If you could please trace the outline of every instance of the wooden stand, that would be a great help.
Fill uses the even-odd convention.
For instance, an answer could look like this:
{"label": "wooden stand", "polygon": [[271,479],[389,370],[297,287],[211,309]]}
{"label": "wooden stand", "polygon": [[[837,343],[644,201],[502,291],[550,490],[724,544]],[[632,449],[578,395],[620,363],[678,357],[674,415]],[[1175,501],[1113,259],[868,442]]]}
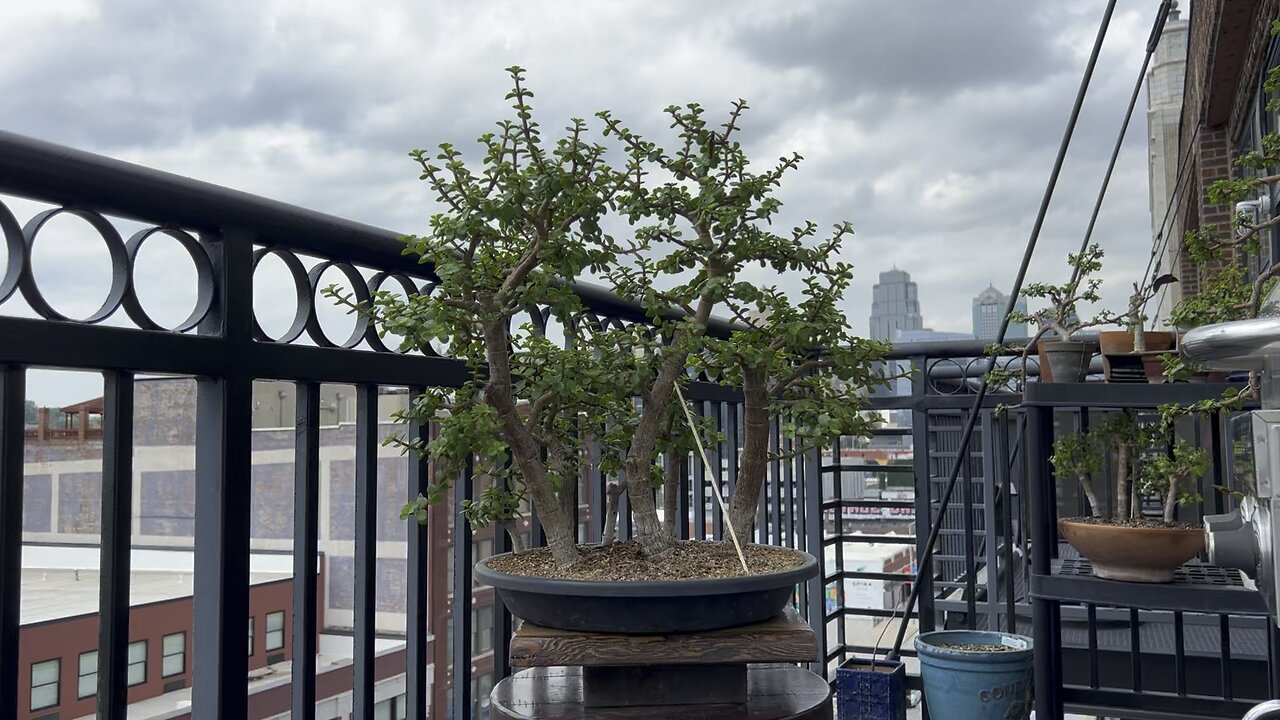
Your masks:
{"label": "wooden stand", "polygon": [[514,720],[588,718],[611,720],[682,717],[706,720],[749,717],[760,720],[791,718],[831,719],[831,690],[823,678],[803,668],[784,663],[806,663],[815,661],[818,651],[815,633],[790,607],[785,614],[761,624],[710,632],[659,636],[615,635],[564,631],[523,624],[511,640],[511,667],[522,669],[496,685],[491,694],[491,710],[496,717]]}

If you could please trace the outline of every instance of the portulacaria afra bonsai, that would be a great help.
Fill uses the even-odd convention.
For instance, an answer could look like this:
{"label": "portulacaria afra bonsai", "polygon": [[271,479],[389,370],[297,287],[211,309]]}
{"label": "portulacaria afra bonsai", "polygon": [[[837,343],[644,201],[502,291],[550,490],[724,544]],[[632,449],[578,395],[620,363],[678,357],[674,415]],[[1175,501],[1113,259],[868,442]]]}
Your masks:
{"label": "portulacaria afra bonsai", "polygon": [[[576,118],[556,140],[547,140],[533,117],[521,68],[511,68],[513,117],[479,138],[480,156],[470,162],[452,145],[411,153],[440,206],[425,235],[408,238],[406,250],[430,265],[439,281],[429,297],[378,294],[361,310],[411,348],[447,345],[448,354],[466,363],[472,378],[456,389],[433,388],[415,400],[401,419],[435,423],[432,441],[391,440],[432,459],[437,484],[402,513],[425,522],[427,505],[445,499],[450,482],[469,464],[488,487],[464,509],[473,526],[514,519],[527,499],[536,511],[557,566],[579,561],[573,508],[587,440],[598,441],[601,470],[618,478],[607,494],[612,514],[625,487],[636,539],[650,557],[660,557],[676,543],[675,492],[666,492],[665,526],[657,509],[656,489],[678,479],[694,444],[675,390],[697,372],[744,389],[743,438],[729,519],[741,538],[750,535],[770,456],[770,421],[781,416],[796,453],[871,429],[861,410],[861,395],[875,381],[884,345],[855,337],[840,307],[852,270],[840,257],[851,228],[842,223],[824,240],[811,222],[778,234],[770,225],[782,205],[772,194],[801,158],[788,155],[760,172],[750,167],[737,131],[747,104],[737,101],[723,124],[710,125],[697,104],[665,109],[676,139],[670,151],[630,130],[608,112],[598,113],[598,137]],[[570,286],[584,280],[604,281],[615,294],[643,306],[648,322],[600,323]],[[548,336],[519,319],[534,311],[559,331]],[[707,333],[715,317],[736,324],[733,333]],[[784,273],[803,287],[785,293],[773,284]],[[708,422],[699,421],[705,442],[718,440]],[[605,542],[612,539],[617,517],[607,517]],[[332,288],[330,294],[350,306],[353,300]]]}

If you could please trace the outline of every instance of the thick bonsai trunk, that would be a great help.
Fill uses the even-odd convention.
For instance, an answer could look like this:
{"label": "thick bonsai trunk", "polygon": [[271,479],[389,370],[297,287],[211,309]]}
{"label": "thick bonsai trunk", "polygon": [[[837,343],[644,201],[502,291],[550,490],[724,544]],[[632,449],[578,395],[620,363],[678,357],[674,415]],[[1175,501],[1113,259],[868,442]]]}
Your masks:
{"label": "thick bonsai trunk", "polygon": [[679,517],[679,498],[684,489],[684,482],[685,476],[683,458],[670,451],[665,457],[665,472],[663,490],[663,519],[665,531],[672,539],[678,539],[679,527],[681,522],[686,522],[685,518]]}
{"label": "thick bonsai trunk", "polygon": [[1131,493],[1129,485],[1129,448],[1127,443],[1119,442],[1117,446],[1117,482],[1116,486],[1117,500],[1116,518],[1122,520],[1130,517]]}
{"label": "thick bonsai trunk", "polygon": [[[655,458],[657,437],[673,394],[676,380],[684,368],[684,358],[679,352],[668,352],[664,357],[651,392],[645,397],[640,421],[634,434],[624,467],[636,540],[650,557],[662,556],[675,546],[675,542],[663,527],[657,511],[654,488],[651,478],[652,464]],[[679,344],[681,338],[677,337],[673,344]]]}
{"label": "thick bonsai trunk", "polygon": [[[767,405],[767,392],[762,372],[744,370],[744,431],[742,453],[739,461],[738,476],[729,504],[729,519],[741,542],[747,542],[752,538],[761,491],[767,474],[769,430],[770,418]],[[727,527],[724,536],[728,537]]]}
{"label": "thick bonsai trunk", "polygon": [[1168,481],[1169,485],[1164,503],[1163,514],[1163,518],[1166,523],[1172,523],[1174,520],[1174,514],[1177,506],[1178,494],[1178,478],[1175,476],[1171,476]]}
{"label": "thick bonsai trunk", "polygon": [[606,488],[606,506],[601,541],[604,546],[616,542],[619,517],[620,497],[624,489],[623,484],[615,480],[609,482]]}
{"label": "thick bonsai trunk", "polygon": [[486,359],[489,365],[489,378],[485,388],[485,401],[497,411],[513,460],[520,472],[533,504],[539,515],[549,548],[557,565],[563,568],[576,563],[581,557],[577,549],[574,524],[564,510],[548,476],[537,445],[521,418],[515,402],[510,372],[506,328],[499,323],[488,323],[485,328]]}
{"label": "thick bonsai trunk", "polygon": [[1078,475],[1078,480],[1085,495],[1090,508],[1092,517],[1099,518],[1103,518],[1103,508],[1088,476],[1084,474]]}

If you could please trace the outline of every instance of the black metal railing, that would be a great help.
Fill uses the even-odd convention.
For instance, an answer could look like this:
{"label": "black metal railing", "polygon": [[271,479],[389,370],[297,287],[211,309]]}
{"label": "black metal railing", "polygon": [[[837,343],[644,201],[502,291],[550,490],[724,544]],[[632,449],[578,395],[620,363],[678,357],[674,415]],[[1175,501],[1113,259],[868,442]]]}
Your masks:
{"label": "black metal railing", "polygon": [[[398,497],[384,498],[379,397],[389,387],[413,394],[431,386],[457,386],[467,370],[439,348],[401,353],[359,320],[346,337],[329,337],[316,296],[323,275],[337,271],[358,297],[383,287],[407,293],[430,293],[431,270],[404,256],[396,233],[74,150],[0,132],[0,225],[5,251],[0,278],[0,475],[0,699],[0,720],[29,716],[16,704],[24,668],[20,639],[25,457],[34,441],[25,431],[26,378],[32,369],[55,368],[102,374],[104,391],[101,454],[98,713],[105,718],[125,718],[128,690],[130,548],[136,544],[134,478],[142,471],[135,394],[150,374],[193,376],[194,555],[193,718],[248,718],[245,653],[255,501],[250,490],[256,451],[252,403],[255,381],[283,381],[293,387],[294,425],[276,438],[293,457],[292,717],[315,716],[317,631],[334,630],[318,613],[319,573],[343,553],[351,568],[352,706],[356,718],[372,718],[385,663],[378,651],[382,564],[389,547],[404,555],[404,575],[389,586],[403,596],[405,702],[408,717],[484,715],[486,688],[504,675],[512,619],[468,571],[480,555],[510,548],[504,531],[471,532],[454,502],[390,544],[379,530],[404,502],[437,480],[429,461],[400,457],[405,480]],[[1030,466],[1028,415],[1011,392],[995,393],[984,403],[952,506],[940,514],[940,480],[953,462],[979,372],[980,342],[903,345],[890,358],[915,370],[907,393],[874,393],[869,405],[889,417],[873,438],[771,464],[757,521],[756,540],[808,550],[821,559],[823,575],[798,589],[796,605],[822,632],[814,667],[828,672],[848,654],[873,652],[909,591],[918,551],[936,521],[943,524],[938,550],[922,574],[921,606],[912,618],[921,632],[943,626],[1032,632],[1033,512],[1028,484],[1044,478]],[[1255,653],[1252,631],[1274,646],[1274,633],[1250,613],[1147,612],[1114,599],[1062,605],[1061,666],[1086,668],[1084,676],[1064,675],[1068,706],[1140,708],[1160,692],[1198,703],[1272,696],[1271,652]],[[105,303],[74,321],[46,299],[31,263],[41,229],[61,213],[83,219],[107,247],[111,280]],[[716,537],[723,523],[711,480],[731,490],[742,433],[740,393],[702,378],[687,395],[724,438],[710,449],[713,477],[689,457],[677,504],[682,537]],[[351,547],[326,548],[325,471],[322,393],[330,383],[354,386]],[[138,249],[165,238],[178,244],[196,277],[192,312],[169,329],[154,321],[135,289]],[[272,338],[254,304],[254,275],[268,258],[285,268],[293,305],[284,309],[287,329]],[[600,538],[608,478],[593,461],[580,480],[577,508],[581,541]],[[590,323],[645,323],[644,311],[597,288],[580,287]],[[1230,502],[1208,489],[1230,471],[1217,417],[1196,436],[1214,449],[1215,474],[1201,483],[1211,502]],[[453,482],[454,501],[480,493],[469,471]],[[1055,420],[1063,429],[1090,417],[1088,408],[1062,408]],[[1197,684],[1211,665],[1222,679],[1210,692]],[[789,441],[775,420],[770,442],[784,449]],[[1167,657],[1175,679],[1167,689],[1158,679]],[[534,312],[533,323],[547,333],[555,319]],[[1067,513],[1079,499],[1066,492],[1058,504]],[[22,224],[9,208],[34,205]],[[542,541],[536,517],[526,527],[535,543]],[[407,432],[426,439],[432,428],[413,425]],[[631,534],[624,506],[620,536]],[[119,227],[140,227],[127,241]],[[1066,550],[1042,541],[1055,556]]]}
{"label": "black metal railing", "polygon": [[[315,716],[317,632],[326,629],[316,612],[318,557],[333,563],[333,552],[320,553],[322,477],[319,395],[323,383],[355,386],[353,591],[353,717],[372,718],[375,704],[380,523],[434,480],[430,462],[406,458],[407,493],[393,502],[379,502],[379,389],[459,385],[467,368],[433,348],[399,353],[360,319],[345,339],[328,336],[317,299],[322,274],[337,270],[358,298],[385,286],[407,293],[430,293],[431,269],[402,254],[398,235],[392,232],[130,164],[0,132],[0,223],[6,255],[0,289],[0,485],[0,699],[0,719],[29,716],[17,703],[18,680],[26,672],[19,653],[26,378],[30,369],[52,368],[101,373],[105,383],[102,448],[100,652],[97,709],[102,718],[126,717],[130,563],[136,462],[134,393],[143,374],[194,376],[194,556],[193,718],[247,718],[245,641],[249,608],[253,454],[252,396],[255,380],[285,381],[294,385],[293,497],[292,717]],[[472,667],[479,660],[492,669],[488,682],[503,675],[511,620],[486,588],[475,588],[469,570],[475,558],[472,533],[457,510],[434,510],[426,526],[410,528],[404,545],[405,641],[405,701],[408,717],[484,714],[483,683],[473,688]],[[111,280],[106,302],[83,320],[72,319],[48,302],[31,263],[43,225],[65,213],[85,220],[108,250]],[[772,464],[756,534],[760,540],[821,553],[819,461],[815,453]],[[196,274],[196,301],[188,318],[170,329],[154,322],[136,293],[137,253],[143,241],[162,235],[180,245]],[[726,438],[711,453],[721,485],[733,488],[741,429],[740,392],[700,379],[686,395]],[[288,329],[275,338],[267,333],[254,301],[254,274],[268,257],[284,266],[291,284]],[[720,511],[701,463],[692,463],[680,501],[682,537],[712,537],[721,529]],[[645,323],[645,311],[594,287],[580,287],[590,323]],[[599,540],[606,478],[594,464],[584,479],[579,508],[583,541]],[[822,615],[822,580],[816,579],[798,590],[797,605],[808,618]],[[473,647],[472,607],[492,626],[493,648]],[[453,484],[455,501],[477,491],[468,471]],[[29,201],[40,206],[21,224],[8,207]],[[494,553],[508,549],[505,532],[490,533]],[[777,421],[772,430],[774,447],[789,443]],[[118,227],[140,224],[142,229],[126,241]],[[431,428],[415,426],[407,432],[425,438]],[[542,535],[534,516],[530,529],[535,543]]]}

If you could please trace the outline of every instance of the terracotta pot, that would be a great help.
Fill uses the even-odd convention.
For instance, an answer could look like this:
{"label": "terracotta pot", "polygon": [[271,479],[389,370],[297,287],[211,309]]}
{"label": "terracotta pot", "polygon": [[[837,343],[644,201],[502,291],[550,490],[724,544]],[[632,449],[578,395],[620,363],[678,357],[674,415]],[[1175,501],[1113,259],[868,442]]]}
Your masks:
{"label": "terracotta pot", "polygon": [[[1104,331],[1097,334],[1102,355],[1110,355],[1127,354],[1135,352],[1132,333],[1128,331]],[[1160,331],[1146,331],[1145,335],[1147,352],[1163,352],[1173,349],[1175,337],[1172,332]]]}
{"label": "terracotta pot", "polygon": [[1142,357],[1144,369],[1150,383],[1161,383],[1166,382],[1162,354],[1147,354]]}
{"label": "terracotta pot", "polygon": [[1177,568],[1200,553],[1203,548],[1203,528],[1149,528],[1096,524],[1063,518],[1059,522],[1060,535],[1074,548],[1092,563],[1094,575],[1105,579],[1135,582],[1158,583],[1171,581]]}

